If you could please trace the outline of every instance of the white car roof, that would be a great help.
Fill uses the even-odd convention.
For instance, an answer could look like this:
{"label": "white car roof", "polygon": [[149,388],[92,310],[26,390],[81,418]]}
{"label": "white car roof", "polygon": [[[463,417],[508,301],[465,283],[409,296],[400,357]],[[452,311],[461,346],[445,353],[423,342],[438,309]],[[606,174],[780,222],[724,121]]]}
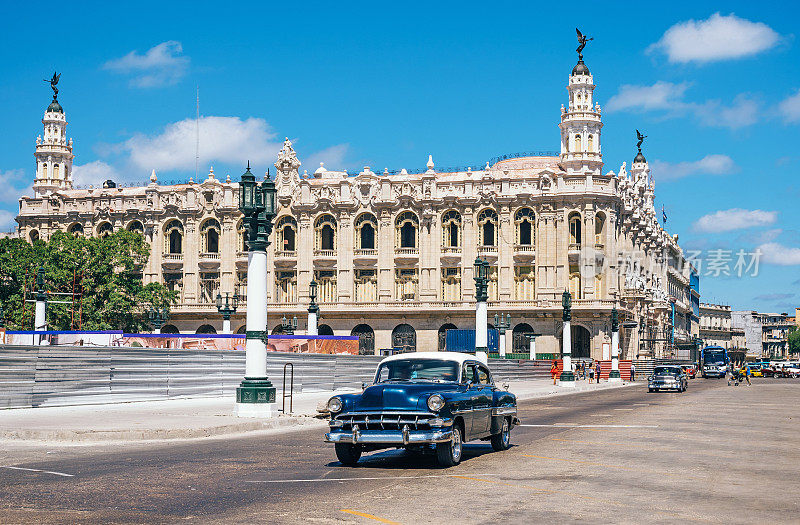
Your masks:
{"label": "white car roof", "polygon": [[397,354],[389,356],[382,360],[381,363],[407,359],[437,359],[455,362],[462,364],[466,361],[475,361],[480,362],[482,361],[471,354],[459,352],[411,352],[407,353]]}

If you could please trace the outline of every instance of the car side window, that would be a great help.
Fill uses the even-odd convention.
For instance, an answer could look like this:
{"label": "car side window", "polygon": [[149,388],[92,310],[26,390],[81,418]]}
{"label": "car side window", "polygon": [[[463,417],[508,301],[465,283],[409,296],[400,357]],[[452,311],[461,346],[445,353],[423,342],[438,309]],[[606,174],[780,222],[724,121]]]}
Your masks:
{"label": "car side window", "polygon": [[476,379],[476,368],[474,364],[464,364],[464,371],[462,379],[462,383],[472,382],[473,384],[477,383]]}
{"label": "car side window", "polygon": [[477,368],[478,379],[478,383],[484,385],[488,385],[492,384],[491,375],[488,369],[482,365],[478,365]]}

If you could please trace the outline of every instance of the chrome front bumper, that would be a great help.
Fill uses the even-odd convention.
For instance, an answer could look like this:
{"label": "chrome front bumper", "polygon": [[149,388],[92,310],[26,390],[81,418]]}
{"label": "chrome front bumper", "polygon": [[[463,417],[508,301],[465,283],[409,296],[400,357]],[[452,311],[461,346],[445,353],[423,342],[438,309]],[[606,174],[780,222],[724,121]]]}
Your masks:
{"label": "chrome front bumper", "polygon": [[411,430],[407,428],[401,430],[359,430],[356,426],[352,431],[346,430],[333,430],[325,435],[325,441],[329,443],[380,444],[401,445],[435,443],[451,441],[452,435],[451,429]]}

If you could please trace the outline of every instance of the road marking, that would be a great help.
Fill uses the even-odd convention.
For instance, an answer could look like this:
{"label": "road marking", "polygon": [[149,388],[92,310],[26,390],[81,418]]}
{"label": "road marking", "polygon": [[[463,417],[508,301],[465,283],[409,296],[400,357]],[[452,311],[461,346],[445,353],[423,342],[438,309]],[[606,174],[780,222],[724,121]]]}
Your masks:
{"label": "road marking", "polygon": [[615,408],[612,410],[623,411],[632,411],[635,409],[631,408]]}
{"label": "road marking", "polygon": [[527,427],[555,427],[578,428],[658,428],[658,425],[611,425],[589,424],[565,423],[557,423],[555,424],[521,424],[516,426]]}
{"label": "road marking", "polygon": [[[245,480],[246,483],[300,483],[323,482],[336,482],[351,481],[374,480],[391,480],[414,479],[441,478],[448,478],[459,477],[451,474],[452,475],[431,475],[409,476],[387,476],[365,477],[337,478],[296,479],[274,480]],[[499,474],[480,474],[484,476],[499,476]]]}
{"label": "road marking", "polygon": [[377,521],[381,523],[399,525],[399,523],[375,516],[370,514],[357,511],[349,509],[340,509],[340,511],[346,513],[365,518]]}
{"label": "road marking", "polygon": [[593,414],[593,417],[610,417],[613,415],[611,414]]}
{"label": "road marking", "polygon": [[68,474],[59,472],[49,471],[37,469],[18,467],[12,466],[0,466],[0,468],[16,470],[24,471],[37,472],[56,475],[66,477],[74,477],[74,474]]}
{"label": "road marking", "polygon": [[665,450],[662,448],[657,448],[644,445],[627,443],[617,442],[588,441],[574,440],[570,439],[566,439],[552,438],[553,441],[572,443],[583,444],[599,445],[603,446],[607,445],[620,446],[641,448],[645,448],[649,450]]}

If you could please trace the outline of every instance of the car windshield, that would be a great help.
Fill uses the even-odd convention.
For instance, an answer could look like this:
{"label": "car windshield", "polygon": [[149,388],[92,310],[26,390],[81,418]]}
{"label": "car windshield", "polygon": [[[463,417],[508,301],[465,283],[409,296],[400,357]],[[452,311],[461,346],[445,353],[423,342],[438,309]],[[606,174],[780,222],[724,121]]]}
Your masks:
{"label": "car windshield", "polygon": [[459,364],[455,362],[436,359],[401,359],[382,363],[378,370],[376,378],[377,383],[397,381],[432,381],[436,382],[449,381],[457,381]]}
{"label": "car windshield", "polygon": [[715,350],[706,349],[704,352],[704,363],[707,365],[725,365],[725,354],[724,350]]}
{"label": "car windshield", "polygon": [[654,375],[671,375],[676,376],[680,373],[678,369],[669,367],[656,367],[654,371]]}

